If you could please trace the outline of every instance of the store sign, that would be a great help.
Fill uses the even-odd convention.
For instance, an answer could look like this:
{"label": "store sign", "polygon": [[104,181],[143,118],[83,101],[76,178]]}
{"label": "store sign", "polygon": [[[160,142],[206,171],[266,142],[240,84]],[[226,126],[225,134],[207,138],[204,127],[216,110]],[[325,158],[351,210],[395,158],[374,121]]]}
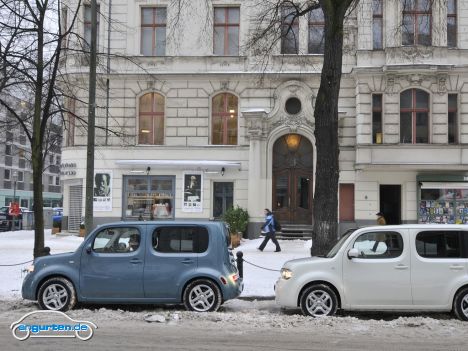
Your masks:
{"label": "store sign", "polygon": [[76,170],[75,170],[77,166],[76,163],[61,163],[60,166],[61,172],[60,170],[60,175],[65,176],[72,175],[76,175]]}
{"label": "store sign", "polygon": [[105,212],[106,211],[112,211],[112,177],[113,175],[111,170],[95,170],[94,173],[93,208],[93,211]]}
{"label": "store sign", "polygon": [[201,172],[185,172],[183,176],[184,177],[183,196],[183,201],[182,212],[203,212],[202,200],[203,196],[202,191],[202,180],[203,180]]}

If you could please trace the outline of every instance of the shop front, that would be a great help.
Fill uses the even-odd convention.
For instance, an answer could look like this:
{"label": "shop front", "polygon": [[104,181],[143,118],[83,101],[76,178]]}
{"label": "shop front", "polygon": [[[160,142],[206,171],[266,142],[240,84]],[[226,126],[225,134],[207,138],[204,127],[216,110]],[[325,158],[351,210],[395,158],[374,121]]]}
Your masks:
{"label": "shop front", "polygon": [[423,223],[458,224],[468,224],[468,176],[464,175],[418,175],[419,193],[419,199],[418,222]]}

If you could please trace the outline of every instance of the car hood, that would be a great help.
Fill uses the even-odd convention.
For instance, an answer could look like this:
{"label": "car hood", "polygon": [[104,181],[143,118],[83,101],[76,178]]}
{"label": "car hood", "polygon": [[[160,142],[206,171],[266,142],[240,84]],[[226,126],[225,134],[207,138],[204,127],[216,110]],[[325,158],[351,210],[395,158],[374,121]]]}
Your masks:
{"label": "car hood", "polygon": [[309,257],[291,260],[284,263],[283,268],[287,268],[293,270],[303,266],[316,265],[318,265],[330,262],[331,258],[319,257],[315,256],[313,257]]}
{"label": "car hood", "polygon": [[78,256],[76,251],[74,252],[62,253],[58,254],[54,254],[37,258],[34,261],[34,265],[37,266],[46,266],[51,264],[55,264],[63,262],[67,262],[71,260],[73,260]]}

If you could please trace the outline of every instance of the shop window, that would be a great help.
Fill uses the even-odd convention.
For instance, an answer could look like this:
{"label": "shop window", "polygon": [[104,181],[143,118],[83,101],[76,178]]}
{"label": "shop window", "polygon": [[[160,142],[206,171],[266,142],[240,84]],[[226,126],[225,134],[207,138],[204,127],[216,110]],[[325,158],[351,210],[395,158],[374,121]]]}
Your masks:
{"label": "shop window", "polygon": [[461,224],[468,224],[468,186],[459,183],[453,184],[453,189],[450,183],[430,183],[422,183],[421,188],[421,196],[419,206],[419,223]]}
{"label": "shop window", "polygon": [[213,218],[220,218],[226,211],[228,209],[233,206],[233,194],[234,182],[213,182]]}
{"label": "shop window", "polygon": [[235,56],[239,55],[239,33],[240,11],[240,7],[214,7],[214,36],[213,40],[214,46],[213,50],[215,55],[226,56]]}
{"label": "shop window", "polygon": [[375,144],[381,144],[383,141],[383,134],[382,129],[383,131],[382,116],[382,94],[373,94],[372,97],[372,142]]}
{"label": "shop window", "polygon": [[399,257],[403,251],[403,240],[401,234],[394,232],[384,232],[381,231],[377,232],[371,232],[360,235],[353,244],[353,248],[357,248],[359,253],[359,258],[368,259],[385,259]]}
{"label": "shop window", "polygon": [[416,248],[417,252],[421,257],[430,258],[461,258],[461,252],[460,233],[457,231],[425,231],[417,234],[416,239]]}
{"label": "shop window", "polygon": [[[85,4],[84,7],[84,35],[85,47],[89,50],[91,43],[91,5]],[[98,4],[97,7],[97,48],[99,44],[99,27],[100,8]]]}
{"label": "shop window", "polygon": [[432,31],[432,7],[431,9],[432,0],[402,0],[403,9],[402,18],[403,16],[402,27],[402,45],[417,45],[430,46],[432,43],[431,29]]}
{"label": "shop window", "polygon": [[237,145],[238,125],[238,99],[235,95],[227,93],[222,93],[213,97],[212,102],[212,144],[217,145]]}
{"label": "shop window", "polygon": [[325,24],[323,12],[324,11],[320,8],[313,10],[309,12],[309,35],[308,52],[312,54],[324,54],[324,30]]}
{"label": "shop window", "polygon": [[299,45],[298,46],[299,32],[299,19],[297,15],[295,7],[291,6],[283,6],[281,9],[281,54],[297,54]]}
{"label": "shop window", "polygon": [[457,144],[458,142],[458,100],[458,94],[448,94],[448,144]]}
{"label": "shop window", "polygon": [[152,247],[156,252],[165,253],[202,253],[207,250],[209,241],[208,231],[205,227],[197,226],[168,226],[157,228],[153,234],[152,239]]}
{"label": "shop window", "polygon": [[164,97],[157,93],[152,92],[144,95],[139,99],[139,137],[138,144],[162,145],[164,142],[164,114],[165,104]]}
{"label": "shop window", "polygon": [[422,90],[418,89],[410,89],[400,93],[400,142],[413,144],[420,143],[429,143],[429,94]]}
{"label": "shop window", "polygon": [[126,176],[124,179],[124,201],[123,205],[124,211],[123,216],[125,220],[133,220],[138,219],[142,220],[165,219],[174,218],[174,203],[175,177],[171,176]]}
{"label": "shop window", "polygon": [[373,50],[381,50],[383,47],[383,0],[372,0],[373,25]]}
{"label": "shop window", "polygon": [[166,49],[166,23],[167,11],[165,7],[146,7],[141,9],[141,53],[146,56],[164,56]]}
{"label": "shop window", "polygon": [[451,48],[453,48],[457,47],[457,0],[447,0],[447,46]]}

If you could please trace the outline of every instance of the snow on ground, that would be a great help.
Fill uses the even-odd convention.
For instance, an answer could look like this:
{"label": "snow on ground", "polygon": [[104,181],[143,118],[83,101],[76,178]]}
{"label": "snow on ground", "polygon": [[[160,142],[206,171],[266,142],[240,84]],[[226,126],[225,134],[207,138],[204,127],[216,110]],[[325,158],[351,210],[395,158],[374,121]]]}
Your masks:
{"label": "snow on ground", "polygon": [[[275,245],[270,241],[262,252],[257,249],[263,239],[256,239],[252,240],[242,240],[241,245],[233,251],[236,258],[236,251],[243,251],[244,265],[244,290],[241,296],[274,296],[274,284],[280,275],[279,271],[286,261],[298,258],[310,257],[311,240],[307,241],[301,240],[279,240],[282,252],[275,252]],[[249,262],[258,266],[270,269],[270,270],[261,269],[248,263]]]}
{"label": "snow on ground", "polygon": [[[1,279],[0,290],[0,299],[15,299],[21,297],[21,287],[23,278],[25,274],[21,271],[31,263],[15,266],[5,267],[1,265],[14,264],[33,260],[34,231],[23,231],[4,232],[0,232],[0,275]],[[51,230],[45,230],[45,246],[51,247],[51,253],[60,253],[74,251],[84,239],[76,236],[61,236],[51,235]]]}
{"label": "snow on ground", "polygon": [[[261,244],[262,238],[252,240],[242,240],[241,245],[233,251],[235,256],[238,250],[243,252],[245,261],[270,269],[266,270],[244,263],[244,290],[241,296],[274,297],[274,284],[279,276],[279,271],[285,261],[296,258],[309,256],[311,241],[296,240],[292,241],[285,240],[280,242],[282,252],[274,252],[275,247],[270,241],[264,251],[260,252],[256,248]],[[31,263],[15,266],[5,267],[1,265],[14,264],[29,261],[33,259],[34,231],[0,232],[0,276],[2,280],[0,287],[0,299],[16,299],[21,297],[21,286],[24,275],[23,270]],[[51,254],[74,251],[84,239],[76,236],[61,236],[52,235],[50,230],[45,230],[45,246],[51,247]]]}

